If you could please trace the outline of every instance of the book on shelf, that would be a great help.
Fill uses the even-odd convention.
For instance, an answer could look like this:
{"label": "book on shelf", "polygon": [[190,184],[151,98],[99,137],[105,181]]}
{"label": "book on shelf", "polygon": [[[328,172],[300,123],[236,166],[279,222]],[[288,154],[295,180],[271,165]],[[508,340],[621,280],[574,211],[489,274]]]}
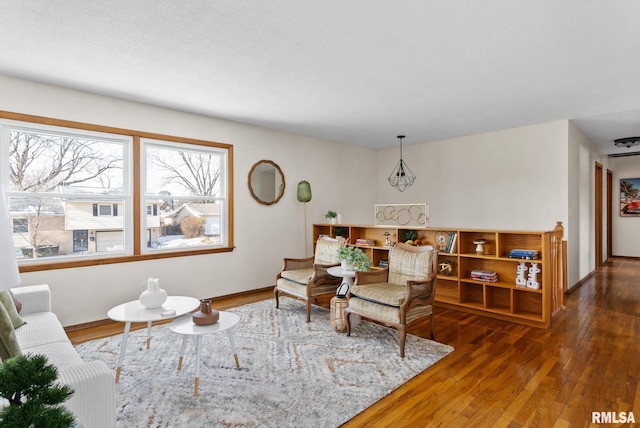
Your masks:
{"label": "book on shelf", "polygon": [[471,271],[470,278],[476,280],[488,282],[498,282],[498,277],[496,271],[477,269]]}
{"label": "book on shelf", "polygon": [[457,252],[456,251],[456,246],[457,236],[457,232],[453,232],[451,235],[451,244],[448,252],[451,253]]}
{"label": "book on shelf", "polygon": [[525,259],[529,260],[538,259],[539,255],[539,254],[538,250],[513,249],[509,251],[508,257],[511,258],[521,259]]}
{"label": "book on shelf", "polygon": [[355,244],[358,245],[362,245],[375,246],[375,240],[370,239],[358,238],[357,237]]}
{"label": "book on shelf", "polygon": [[453,253],[455,249],[455,245],[457,237],[457,233],[455,232],[451,232],[453,233],[450,233],[445,247],[443,252],[446,253]]}

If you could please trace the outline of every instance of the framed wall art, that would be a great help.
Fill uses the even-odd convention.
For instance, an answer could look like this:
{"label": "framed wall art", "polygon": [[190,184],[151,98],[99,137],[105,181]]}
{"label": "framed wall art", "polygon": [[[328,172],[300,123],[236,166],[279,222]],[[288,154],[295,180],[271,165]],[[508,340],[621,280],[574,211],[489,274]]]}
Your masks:
{"label": "framed wall art", "polygon": [[429,211],[428,204],[424,203],[416,203],[414,204],[376,204],[374,207],[374,225],[390,225],[429,227]]}
{"label": "framed wall art", "polygon": [[626,178],[624,179],[620,179],[620,216],[632,217],[633,216],[640,217],[640,178]]}

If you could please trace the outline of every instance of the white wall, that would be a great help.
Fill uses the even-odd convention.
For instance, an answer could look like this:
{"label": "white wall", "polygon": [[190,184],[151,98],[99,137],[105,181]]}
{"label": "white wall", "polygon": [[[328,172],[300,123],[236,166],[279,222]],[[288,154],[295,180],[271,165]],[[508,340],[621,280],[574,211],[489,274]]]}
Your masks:
{"label": "white wall", "polygon": [[[147,277],[159,277],[162,285],[170,294],[190,295],[198,298],[219,296],[274,285],[284,257],[304,257],[303,205],[296,200],[296,186],[301,179],[311,182],[313,198],[307,205],[307,232],[310,237],[312,223],[325,221],[323,214],[330,209],[342,213],[344,222],[371,223],[373,202],[376,198],[377,152],[363,148],[270,130],[61,88],[0,76],[0,110],[170,135],[234,144],[235,250],[229,253],[27,273],[21,274],[22,284],[48,283],[52,288],[54,310],[65,325],[72,325],[106,318],[106,313],[112,306],[138,297]],[[286,185],[284,199],[272,206],[262,205],[253,200],[247,187],[248,173],[252,165],[260,159],[269,159],[279,164],[285,176]]]}
{"label": "white wall", "polygon": [[634,156],[632,157],[623,157],[610,159],[610,168],[613,173],[613,207],[612,226],[613,246],[612,251],[614,256],[640,257],[640,239],[636,238],[640,235],[640,217],[622,217],[619,215],[620,209],[620,179],[636,178],[640,177],[640,157]]}
{"label": "white wall", "polygon": [[568,267],[569,287],[592,272],[595,268],[595,165],[597,161],[603,165],[603,234],[602,251],[606,259],[606,172],[608,161],[608,157],[600,155],[595,145],[574,125],[570,123],[568,130],[569,152],[568,174],[569,178],[569,234],[572,238],[568,243]]}
{"label": "white wall", "polygon": [[[415,185],[401,193],[390,187],[387,178],[399,158],[399,148],[379,151],[286,133],[0,76],[0,110],[234,144],[235,250],[229,253],[27,273],[21,275],[24,284],[49,283],[53,290],[53,308],[66,326],[105,318],[109,307],[138,297],[147,277],[160,277],[162,286],[171,294],[214,297],[273,285],[284,256],[304,256],[304,205],[296,200],[296,184],[304,179],[311,183],[313,197],[306,207],[306,235],[311,236],[311,223],[325,222],[324,212],[333,210],[342,214],[343,223],[372,224],[373,204],[428,202],[430,207],[430,226],[437,227],[549,230],[559,221],[563,222],[569,246],[568,283],[572,285],[593,270],[593,162],[606,163],[588,140],[566,120],[418,144],[405,139],[404,158],[417,176]],[[247,175],[253,163],[262,159],[271,159],[282,167],[286,182],[285,197],[273,206],[260,205],[251,198],[247,185]],[[640,251],[636,243],[623,244],[630,230],[620,230],[620,224],[634,224],[637,232],[640,220],[614,218],[614,235],[621,234],[614,242],[614,255],[639,255]],[[614,187],[619,175],[638,176],[639,170],[625,167],[622,158],[615,163]],[[311,254],[311,241],[307,239],[307,252]]]}
{"label": "white wall", "polygon": [[566,121],[555,122],[419,144],[403,146],[404,158],[417,177],[415,184],[402,193],[390,187],[387,179],[399,157],[399,149],[379,151],[378,165],[380,169],[378,198],[382,203],[397,203],[428,202],[430,207],[430,225],[434,227],[463,227],[476,228],[549,230],[554,228],[557,221],[567,222],[567,198],[568,186],[566,172],[567,158]]}

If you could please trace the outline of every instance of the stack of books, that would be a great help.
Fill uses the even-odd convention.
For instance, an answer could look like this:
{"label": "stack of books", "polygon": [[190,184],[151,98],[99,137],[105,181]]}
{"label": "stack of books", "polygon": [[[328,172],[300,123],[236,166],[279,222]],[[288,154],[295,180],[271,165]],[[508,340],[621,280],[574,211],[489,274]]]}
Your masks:
{"label": "stack of books", "polygon": [[539,254],[538,250],[511,249],[509,252],[508,258],[524,259],[529,260],[538,259],[539,255]]}
{"label": "stack of books", "polygon": [[470,275],[471,279],[488,282],[498,282],[498,277],[495,271],[476,269],[477,270],[472,270]]}
{"label": "stack of books", "polygon": [[356,245],[364,245],[375,246],[376,242],[374,241],[376,240],[359,238],[357,239],[356,240]]}
{"label": "stack of books", "polygon": [[379,261],[379,266],[380,268],[384,268],[388,267],[388,260],[385,260],[383,259]]}

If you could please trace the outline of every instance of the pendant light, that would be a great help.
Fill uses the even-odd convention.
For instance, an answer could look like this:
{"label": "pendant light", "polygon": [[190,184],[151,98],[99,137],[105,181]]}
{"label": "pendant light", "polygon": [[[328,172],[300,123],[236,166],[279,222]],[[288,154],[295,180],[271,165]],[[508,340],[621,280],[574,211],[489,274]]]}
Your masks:
{"label": "pendant light", "polygon": [[415,174],[411,170],[407,164],[403,161],[402,154],[402,141],[406,136],[401,135],[397,137],[400,141],[400,159],[396,166],[388,178],[388,180],[392,187],[402,192],[412,185],[416,178]]}

